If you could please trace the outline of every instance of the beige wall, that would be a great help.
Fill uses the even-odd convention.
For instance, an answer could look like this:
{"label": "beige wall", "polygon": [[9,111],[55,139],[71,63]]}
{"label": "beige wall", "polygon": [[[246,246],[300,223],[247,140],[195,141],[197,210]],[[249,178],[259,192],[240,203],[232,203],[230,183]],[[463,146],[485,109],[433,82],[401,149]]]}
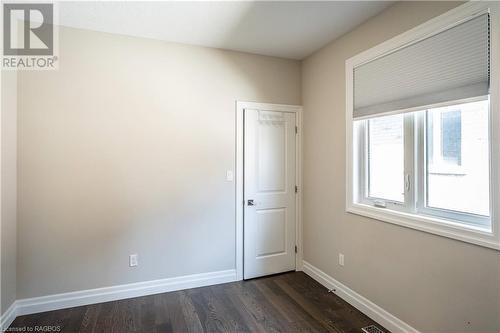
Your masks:
{"label": "beige wall", "polygon": [[[304,116],[304,253],[306,260],[422,332],[500,332],[500,252],[493,250],[345,213],[345,60],[360,52],[409,29],[453,7],[457,3],[445,2],[425,3],[403,2],[397,4],[311,56],[303,62],[302,77]],[[345,253],[345,267],[340,267],[337,263],[338,252]]]}
{"label": "beige wall", "polygon": [[0,269],[1,291],[0,314],[4,313],[16,298],[16,195],[17,187],[16,162],[17,156],[16,137],[17,127],[16,129],[17,83],[17,79],[16,72],[12,71],[2,71],[1,76],[1,168],[1,222],[0,226],[1,244],[1,264]]}
{"label": "beige wall", "polygon": [[[60,30],[60,67],[58,71],[19,73],[19,129],[18,298],[22,298],[141,281],[235,268],[235,183],[225,181],[225,170],[234,169],[235,151],[235,100],[300,104],[300,63],[295,61],[74,29],[64,28]],[[139,253],[139,267],[128,268],[129,253]]]}

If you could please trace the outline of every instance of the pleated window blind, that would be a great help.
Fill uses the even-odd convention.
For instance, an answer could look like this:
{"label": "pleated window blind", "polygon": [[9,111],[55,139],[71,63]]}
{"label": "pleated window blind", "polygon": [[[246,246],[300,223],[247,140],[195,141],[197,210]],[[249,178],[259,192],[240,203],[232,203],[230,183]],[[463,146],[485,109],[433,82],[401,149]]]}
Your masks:
{"label": "pleated window blind", "polygon": [[489,23],[489,14],[483,14],[439,33],[376,59],[358,66],[354,68],[354,102],[353,119],[373,117],[400,110],[401,113],[406,109],[472,97],[483,96],[489,94]]}

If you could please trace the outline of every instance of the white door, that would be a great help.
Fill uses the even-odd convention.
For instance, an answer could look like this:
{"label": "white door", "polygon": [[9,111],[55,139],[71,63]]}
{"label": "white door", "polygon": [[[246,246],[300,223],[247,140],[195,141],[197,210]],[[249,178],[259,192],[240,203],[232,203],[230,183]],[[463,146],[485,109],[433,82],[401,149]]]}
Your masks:
{"label": "white door", "polygon": [[295,270],[296,196],[295,190],[296,182],[296,113],[245,109],[244,114],[244,230],[244,278],[247,279],[286,271]]}

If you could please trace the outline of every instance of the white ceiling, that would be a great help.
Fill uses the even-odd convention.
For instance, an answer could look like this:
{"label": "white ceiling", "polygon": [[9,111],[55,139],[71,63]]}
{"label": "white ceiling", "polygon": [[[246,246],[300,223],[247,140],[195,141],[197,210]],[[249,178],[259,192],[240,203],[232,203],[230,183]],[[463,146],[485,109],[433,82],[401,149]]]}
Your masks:
{"label": "white ceiling", "polygon": [[364,21],[382,11],[393,2],[387,1],[346,1],[324,2],[307,1],[293,2],[282,1],[274,2],[217,2],[213,1],[195,2],[188,1],[172,2],[59,2],[59,24],[67,26],[99,31],[143,37],[174,42],[205,46],[294,59],[303,59],[332,40],[351,30]]}

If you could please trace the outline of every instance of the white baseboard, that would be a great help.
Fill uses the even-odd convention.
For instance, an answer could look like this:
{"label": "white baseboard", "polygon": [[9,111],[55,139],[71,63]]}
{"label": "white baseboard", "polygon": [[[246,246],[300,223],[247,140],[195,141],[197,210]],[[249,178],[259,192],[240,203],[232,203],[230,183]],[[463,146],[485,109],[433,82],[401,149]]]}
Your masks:
{"label": "white baseboard", "polygon": [[0,318],[0,332],[4,332],[11,324],[14,320],[15,320],[16,316],[15,302],[13,302]]}
{"label": "white baseboard", "polygon": [[351,289],[311,264],[306,261],[303,261],[303,271],[315,280],[330,290],[335,290],[334,293],[346,301],[372,319],[389,330],[394,333],[398,332],[419,333],[419,331],[409,325],[377,305]]}
{"label": "white baseboard", "polygon": [[7,328],[17,316],[61,309],[92,304],[137,297],[167,292],[231,282],[237,281],[236,270],[225,270],[163,279],[120,285],[116,286],[92,289],[51,295],[17,300],[1,318],[2,327]]}

